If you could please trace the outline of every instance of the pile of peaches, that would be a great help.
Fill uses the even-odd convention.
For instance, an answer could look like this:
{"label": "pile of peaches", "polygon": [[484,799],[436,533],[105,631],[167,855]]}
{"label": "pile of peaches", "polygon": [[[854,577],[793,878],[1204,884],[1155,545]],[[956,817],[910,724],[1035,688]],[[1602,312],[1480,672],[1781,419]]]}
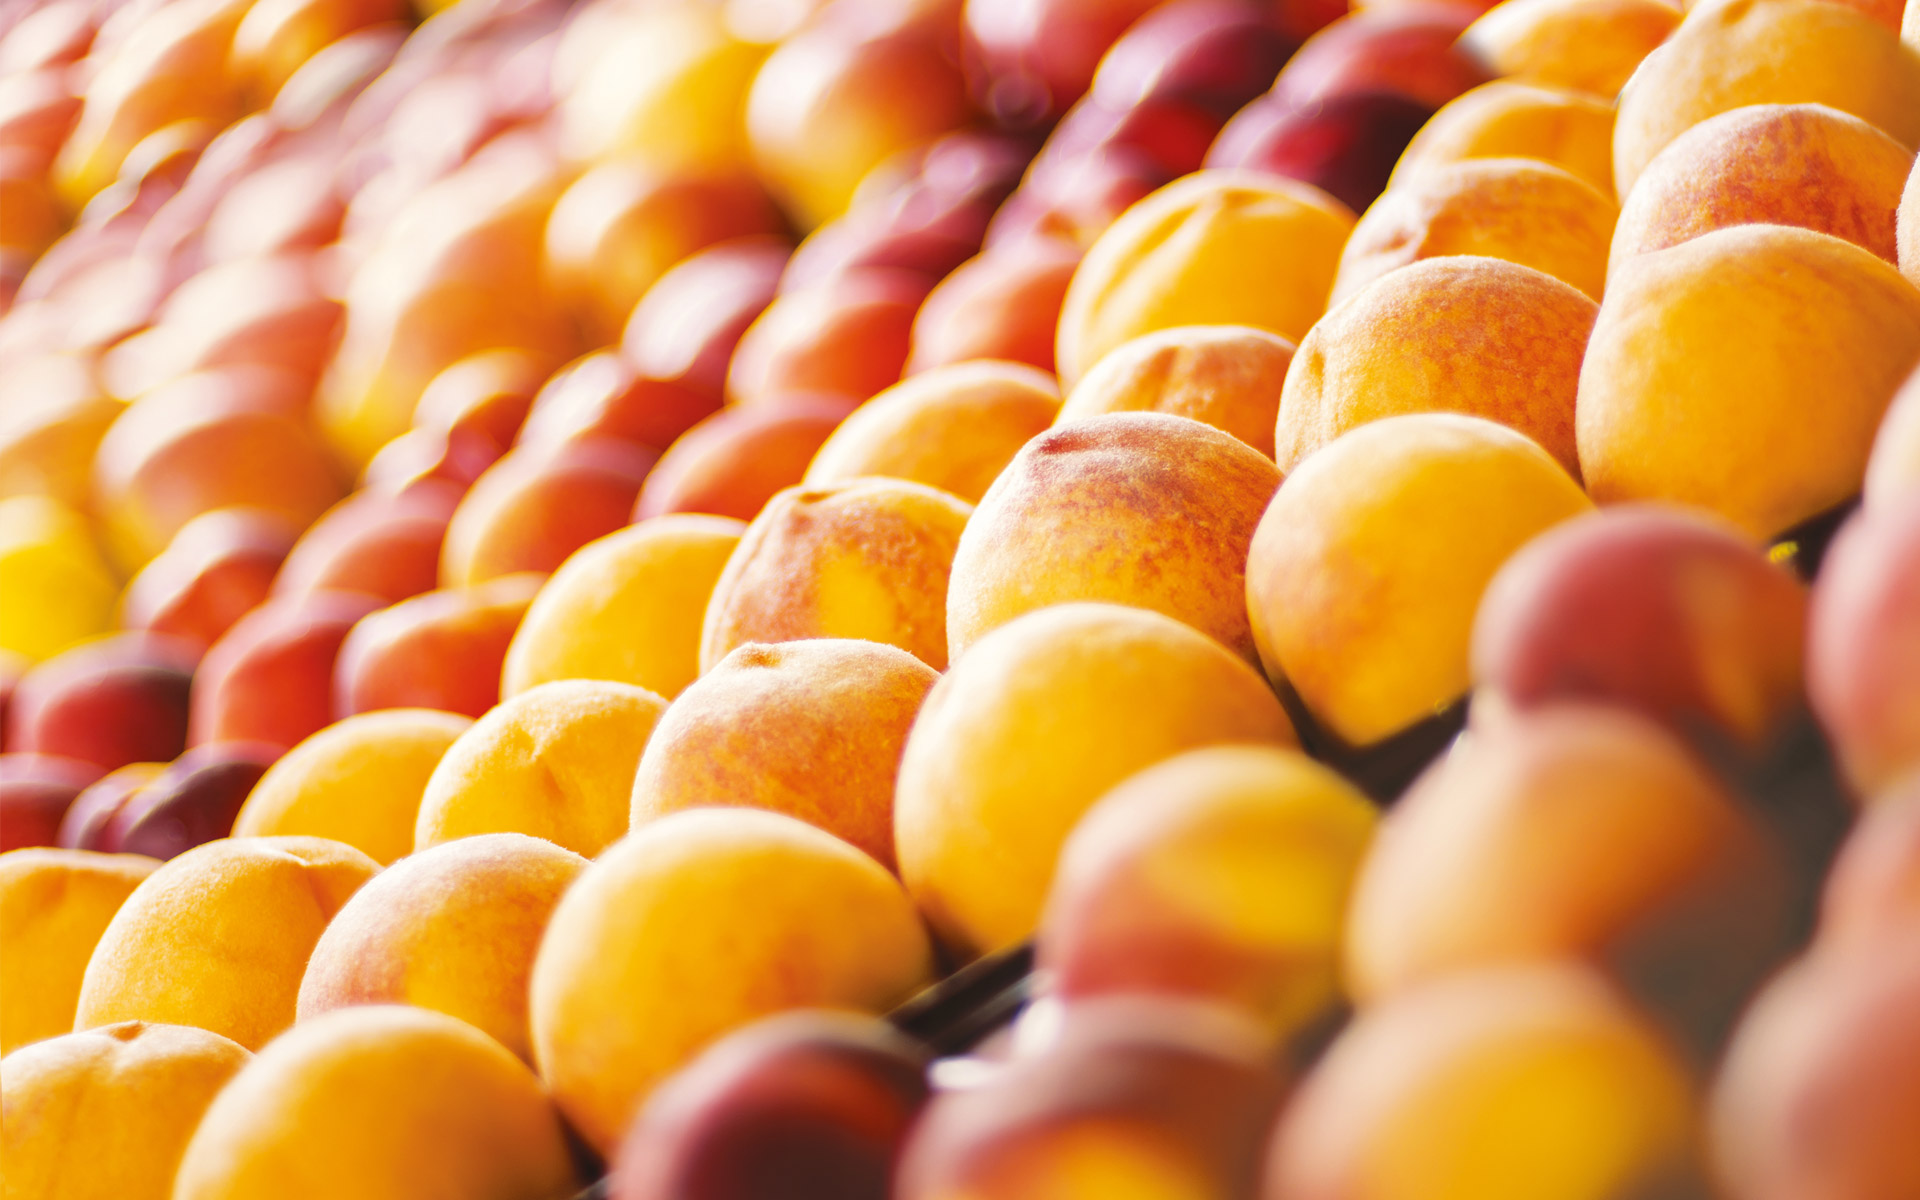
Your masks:
{"label": "pile of peaches", "polygon": [[1028,0],[134,0],[38,0],[0,14],[0,1199],[58,1200],[865,1200],[1916,1200],[1920,1162],[1920,0]]}

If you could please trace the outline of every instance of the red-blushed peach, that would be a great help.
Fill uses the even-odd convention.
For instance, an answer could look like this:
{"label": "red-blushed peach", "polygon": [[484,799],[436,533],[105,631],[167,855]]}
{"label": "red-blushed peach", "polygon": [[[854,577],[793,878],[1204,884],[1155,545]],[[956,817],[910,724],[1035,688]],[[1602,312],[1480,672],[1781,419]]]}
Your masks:
{"label": "red-blushed peach", "polygon": [[755,407],[727,407],[693,426],[664,453],[638,495],[633,515],[637,521],[674,513],[700,513],[749,521],[757,517],[776,493],[801,483],[811,461],[839,424],[859,406],[857,401],[837,396],[797,396]]}
{"label": "red-blushed peach", "polygon": [[1100,106],[1122,108],[1172,96],[1220,115],[1228,115],[1268,88],[1301,41],[1345,13],[1338,0],[1291,0],[1275,5],[1228,0],[1185,0],[1158,8],[1130,25],[1103,57],[1090,96]]}
{"label": "red-blushed peach", "polygon": [[571,680],[543,684],[504,700],[459,737],[442,758],[429,779],[419,807],[414,837],[416,851],[475,834],[514,832],[540,837],[592,859],[628,830],[633,775],[645,745],[668,704],[656,694],[631,685],[606,681]]}
{"label": "red-blushed peach", "polygon": [[1610,252],[1614,271],[1634,255],[1667,248],[1714,229],[1754,222],[1812,228],[1864,247],[1891,263],[1896,260],[1896,213],[1901,193],[1915,160],[1913,151],[1864,120],[1819,104],[1759,104],[1712,116],[1680,134],[1648,163],[1623,201]]}
{"label": "red-blushed peach", "polygon": [[784,1190],[799,1200],[888,1200],[898,1151],[928,1094],[926,1051],[879,1020],[840,1012],[800,1011],[767,1017],[719,1040],[661,1085],[639,1112],[616,1153],[610,1192],[611,1200],[663,1200],[693,1194],[718,1200],[751,1200]]}
{"label": "red-blushed peach", "polygon": [[90,762],[106,772],[130,763],[172,760],[185,748],[189,695],[195,667],[194,646],[164,636],[140,633],[122,633],[84,643],[36,666],[22,677],[9,707],[6,744],[9,751],[60,756]]}
{"label": "red-blushed peach", "polygon": [[[1900,382],[1920,359],[1920,289],[1865,249],[1825,234],[1777,225],[1749,225],[1716,230],[1673,247],[1628,259],[1612,275],[1581,370],[1576,429],[1583,478],[1596,501],[1663,500],[1709,508],[1758,538],[1776,535],[1850,498],[1860,488],[1875,429]],[[1804,421],[1804,396],[1823,395],[1820,422]]]}
{"label": "red-blushed peach", "polygon": [[210,646],[244,615],[267,600],[277,574],[299,534],[280,516],[255,509],[229,508],[203,514],[184,525],[163,551],[130,580],[122,601],[122,625]]}
{"label": "red-blushed peach", "polygon": [[1512,553],[1541,532],[1592,507],[1575,482],[1537,443],[1489,420],[1449,412],[1385,417],[1347,432],[1301,462],[1278,491],[1254,534],[1245,570],[1250,620],[1263,664],[1274,683],[1290,688],[1324,731],[1353,749],[1382,741],[1454,703],[1469,687],[1469,639],[1476,609],[1489,580]]}
{"label": "red-blushed peach", "polygon": [[[96,943],[121,904],[160,863],[144,856],[100,854],[84,850],[33,848],[0,854],[0,1054],[10,1054],[20,1046],[71,1031],[82,975]],[[9,1151],[9,1177],[16,1166]],[[8,1124],[15,1118],[9,1105]]]}
{"label": "red-blushed peach", "polygon": [[1242,324],[1261,328],[1297,342],[1324,311],[1354,215],[1337,201],[1309,185],[1244,171],[1206,170],[1170,184],[1135,205],[1096,242],[1077,269],[1062,306],[1056,344],[1056,367],[1067,391],[1105,354],[1133,337],[1171,327],[1198,324]]}
{"label": "red-blushed peach", "polygon": [[1514,0],[1494,6],[1462,35],[1460,46],[1498,76],[1613,99],[1642,61],[1671,34],[1682,18],[1681,6],[1665,0]]}
{"label": "red-blushed peach", "polygon": [[1381,276],[1418,261],[1450,255],[1476,255],[1511,261],[1549,274],[1597,300],[1603,292],[1618,209],[1611,197],[1568,171],[1544,161],[1519,158],[1472,158],[1427,168],[1392,189],[1364,213],[1345,249],[1333,294],[1335,307]]}
{"label": "red-blushed peach", "polygon": [[1060,238],[1034,238],[1019,247],[984,253],[960,265],[928,293],[915,317],[911,333],[911,349],[905,369],[908,374],[973,359],[994,359],[1021,363],[1051,372],[1054,367],[1054,332],[1068,286],[1084,252],[1077,244]]}
{"label": "red-blushed peach", "polygon": [[901,648],[938,671],[948,664],[947,601],[950,569],[973,507],[953,495],[921,484],[875,476],[819,487],[792,488],[777,494],[747,528],[717,582],[706,613],[701,646],[701,667],[710,669],[738,646],[825,637],[873,640]]}
{"label": "red-blushed peach", "polygon": [[66,849],[101,850],[103,834],[117,813],[135,798],[137,794],[161,774],[169,763],[133,763],[110,772],[89,784],[76,795],[61,818],[55,844]]}
{"label": "red-blushed peach", "polygon": [[957,659],[986,634],[1025,613],[1064,601],[1104,601],[1149,609],[1185,622],[1251,662],[1256,653],[1244,603],[1246,554],[1255,527],[1281,479],[1272,462],[1237,438],[1196,420],[1154,412],[1121,412],[1066,422],[1028,443],[987,492],[959,540],[946,599],[947,650]]}
{"label": "red-blushed peach", "polygon": [[1228,122],[1207,153],[1206,167],[1241,168],[1279,175],[1318,187],[1357,212],[1364,212],[1385,189],[1398,158],[1435,111],[1418,101],[1387,90],[1338,94],[1304,108],[1288,107],[1269,96],[1253,102]]}
{"label": "red-blushed peach", "polygon": [[561,1109],[590,1146],[610,1154],[650,1092],[716,1038],[757,1018],[793,1008],[818,1007],[874,1012],[887,1010],[929,981],[932,964],[928,938],[907,894],[885,869],[849,844],[791,817],[756,809],[720,808],[679,812],[636,829],[584,871],[553,913],[532,972],[530,1014],[536,1062]]}
{"label": "red-blushed peach", "polygon": [[657,725],[642,754],[632,786],[632,828],[686,808],[734,805],[766,809],[798,818],[838,836],[893,869],[893,800],[901,752],[914,719],[938,675],[923,662],[892,646],[850,639],[817,638],[774,645],[745,644],[728,653],[675,700]]}
{"label": "red-blushed peach", "polygon": [[207,653],[194,677],[187,738],[190,744],[229,740],[256,741],[289,748],[329,724],[333,714],[332,689],[335,661],[342,643],[359,619],[382,607],[379,599],[357,592],[322,590],[276,598],[240,619]]}
{"label": "red-blushed peach", "polygon": [[59,1196],[66,1200],[168,1200],[175,1171],[197,1124],[215,1096],[251,1057],[245,1048],[218,1034],[184,1026],[132,1021],[51,1038],[6,1056],[0,1091],[6,1119],[0,1133],[7,1169],[7,1191],[18,1196]]}
{"label": "red-blushed peach", "polygon": [[1845,839],[1826,879],[1821,898],[1816,946],[1843,951],[1870,950],[1910,936],[1914,914],[1920,914],[1920,775],[1904,785],[1887,791],[1862,813]]}
{"label": "red-blushed peach", "polygon": [[1910,491],[1857,513],[1831,546],[1813,594],[1808,631],[1807,684],[1813,708],[1833,742],[1845,775],[1859,796],[1870,799],[1920,771],[1920,695],[1911,684],[1920,661],[1920,491]]}
{"label": "red-blushed peach", "polygon": [[210,1030],[256,1049],[292,1024],[299,979],[315,941],[349,895],[378,872],[378,865],[351,846],[316,838],[231,838],[208,843],[175,858],[148,876],[114,915],[90,959],[77,1001],[76,1030],[130,1020],[172,1022]]}
{"label": "red-blushed peach", "polygon": [[1340,951],[1349,892],[1376,823],[1371,802],[1337,775],[1294,751],[1262,746],[1217,746],[1179,754],[1128,778],[1103,797],[1079,822],[1063,845],[1037,943],[1037,968],[1046,972],[1052,993],[1071,1003],[1082,997],[1139,992],[1179,995],[1234,1004],[1277,1034],[1290,1037],[1321,1017],[1339,998]]}
{"label": "red-blushed peach", "polygon": [[1156,7],[1150,0],[1044,0],[1026,5],[1005,0],[975,0],[961,7],[969,50],[980,59],[973,83],[977,101],[992,115],[1013,125],[1040,124],[1062,113],[1088,90],[1106,53],[1130,25]]}
{"label": "red-blushed peach", "polygon": [[1490,77],[1485,67],[1457,45],[1458,38],[1479,14],[1477,4],[1407,4],[1396,10],[1360,8],[1340,16],[1309,39],[1281,71],[1271,95],[1284,108],[1303,110],[1350,95],[1386,91],[1435,110]]}
{"label": "red-blushed peach", "polygon": [[1503,702],[1525,709],[1562,700],[1588,700],[1636,709],[1686,738],[1710,733],[1757,751],[1772,742],[1804,705],[1802,665],[1808,606],[1806,588],[1740,532],[1693,511],[1653,506],[1621,506],[1571,520],[1539,536],[1512,556],[1489,583],[1475,619],[1472,649],[1473,679]]}
{"label": "red-blushed peach", "polygon": [[817,488],[866,476],[882,476],[926,484],[975,504],[1024,444],[1047,429],[1060,411],[1059,389],[1050,375],[1029,366],[1002,361],[973,361],[929,369],[887,389],[856,410],[822,445],[807,470],[804,485]]}
{"label": "red-blushed peach", "polygon": [[279,752],[278,747],[248,742],[223,742],[195,746],[128,795],[100,828],[94,847],[105,852],[141,854],[167,861],[196,846],[228,836],[244,800]]}
{"label": "red-blushed peach", "polygon": [[359,592],[391,604],[435,588],[446,528],[463,494],[459,487],[438,481],[419,483],[398,493],[375,490],[358,490],[319,518],[295,543],[274,582],[274,593],[283,597],[321,591]]}
{"label": "red-blushed peach", "polygon": [[537,355],[521,349],[501,348],[470,355],[445,368],[427,384],[414,411],[414,427],[450,432],[469,431],[484,437],[502,452],[512,445],[527,416],[535,396],[549,375],[548,365]]}
{"label": "red-blushed peach", "polygon": [[1297,347],[1278,335],[1247,326],[1199,325],[1160,330],[1122,343],[1084,375],[1059,410],[1058,425],[1108,413],[1144,411],[1187,417],[1225,431],[1271,459],[1273,452],[1273,430],[1285,376]]}
{"label": "red-blushed peach", "polygon": [[896,849],[902,878],[939,937],[964,958],[1015,944],[1034,930],[1041,914],[1060,848],[1074,825],[1102,794],[1130,774],[1183,751],[1224,743],[1296,744],[1286,713],[1257,673],[1219,643],[1160,613],[1110,604],[1078,603],[1052,606],[1017,618],[982,638],[932,690],[907,741],[895,796]]}
{"label": "red-blushed peach", "polygon": [[340,717],[386,709],[431,709],[478,718],[500,700],[501,669],[510,643],[545,576],[523,573],[499,576],[472,586],[425,593],[363,618],[341,646],[334,673],[334,709]]}
{"label": "red-blushed peach", "polygon": [[0,648],[35,662],[46,659],[89,637],[107,631],[119,588],[116,578],[97,547],[86,519],[72,508],[48,496],[28,494],[0,499]]}
{"label": "red-blushed peach", "polygon": [[398,0],[269,0],[249,5],[234,35],[231,65],[257,102],[271,99],[289,79],[312,55],[341,38],[366,27],[408,19],[409,7]]}
{"label": "red-blushed peach", "polygon": [[0,830],[0,852],[56,845],[64,817],[79,796],[101,777],[100,769],[93,764],[45,755],[0,753]]}
{"label": "red-blushed peach", "polygon": [[305,836],[326,838],[348,844],[384,866],[412,852],[420,802],[432,772],[453,742],[473,724],[470,718],[449,712],[401,708],[349,716],[312,735],[276,761],[252,787],[231,826],[235,837]]}
{"label": "red-blushed peach", "polygon": [[539,391],[518,440],[522,446],[549,445],[570,440],[604,437],[619,438],[655,449],[665,449],[690,428],[722,407],[722,397],[677,383],[645,376],[616,352],[603,349],[564,366]]}
{"label": "red-blushed peach", "polygon": [[542,447],[523,447],[509,453],[475,482],[454,513],[443,544],[440,575],[443,587],[469,586],[516,572],[551,572],[579,547],[626,524],[656,455],[641,445],[610,438],[595,438]]}
{"label": "red-blushed peach", "polygon": [[1503,79],[1477,87],[1442,107],[1407,147],[1392,174],[1388,191],[1428,169],[1472,158],[1535,158],[1559,166],[1611,196],[1615,194],[1615,174],[1612,161],[1615,116],[1612,104],[1590,95]]}
{"label": "red-blushed peach", "polygon": [[1683,132],[1706,119],[1748,104],[1820,103],[1873,123],[1909,149],[1920,144],[1920,51],[1904,45],[1891,30],[1855,9],[1822,0],[1714,0],[1694,5],[1672,36],[1646,59],[1621,93],[1613,150],[1616,194],[1624,197],[1655,156]]}
{"label": "red-blushed peach", "polygon": [[336,1009],[359,1005],[408,1004],[461,1018],[525,1060],[531,1059],[527,1012],[528,984],[539,943],[556,902],[588,864],[588,859],[539,839],[511,832],[467,837],[411,855],[379,875],[343,906],[315,945],[299,990],[296,1019],[301,1023]]}
{"label": "red-blushed peach", "polygon": [[781,294],[744,333],[729,366],[727,392],[732,403],[756,405],[779,400],[795,392],[834,395],[861,402],[898,381],[907,358],[912,325],[927,291],[927,282],[918,275],[890,269],[868,268],[838,276],[815,287]]}
{"label": "red-blushed peach", "polygon": [[622,352],[644,376],[679,385],[716,401],[724,394],[727,366],[741,336],[774,298],[791,248],[782,239],[754,236],[722,243],[693,254],[665,273],[635,307],[622,336]]}
{"label": "red-blushed peach", "polygon": [[1900,387],[1875,433],[1863,487],[1864,500],[1870,504],[1884,503],[1897,495],[1920,489],[1920,362]]}
{"label": "red-blushed peach", "polygon": [[1365,1010],[1339,1037],[1294,1098],[1270,1143],[1264,1196],[1316,1200],[1519,1200],[1547,1195],[1604,1197],[1706,1194],[1698,1162],[1695,1088],[1678,1056],[1641,1017],[1594,976],[1577,966],[1557,965],[1475,972],[1425,985]]}
{"label": "red-blushed peach", "polygon": [[186,1147],[174,1185],[173,1200],[269,1200],[299,1188],[372,1200],[407,1200],[440,1189],[460,1195],[493,1195],[521,1200],[564,1200],[580,1185],[561,1120],[537,1077],[495,1041],[461,1020],[414,1006],[384,1005],[352,1008],[304,1022],[259,1054],[213,1101]]}

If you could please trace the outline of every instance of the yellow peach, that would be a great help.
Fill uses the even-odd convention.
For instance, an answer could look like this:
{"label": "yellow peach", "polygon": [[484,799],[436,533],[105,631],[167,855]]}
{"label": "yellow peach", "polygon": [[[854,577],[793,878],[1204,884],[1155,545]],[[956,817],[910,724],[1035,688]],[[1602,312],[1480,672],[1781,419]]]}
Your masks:
{"label": "yellow peach", "polygon": [[88,958],[115,913],[142,880],[159,865],[158,861],[141,855],[29,847],[0,855],[0,1054],[7,1054],[25,1044],[72,1031],[78,994]]}
{"label": "yellow peach", "polygon": [[1268,457],[1273,457],[1273,428],[1285,375],[1296,349],[1295,343],[1264,330],[1234,325],[1199,325],[1160,330],[1122,343],[1085,373],[1066,400],[1056,422],[1060,424],[1106,413],[1134,411],[1158,412],[1191,418],[1227,432]]}
{"label": "yellow peach", "polygon": [[119,586],[91,535],[86,520],[71,508],[43,495],[25,495],[0,499],[0,649],[37,661],[50,658],[85,638],[108,631]]}
{"label": "yellow peach", "polygon": [[1615,195],[1613,160],[1615,114],[1612,104],[1590,95],[1514,81],[1497,80],[1467,91],[1441,108],[1409,144],[1389,178],[1389,190],[1431,168],[1468,159],[1519,157],[1547,161],[1590,183],[1604,194]]}
{"label": "yellow peach", "polygon": [[1531,83],[1589,93],[1605,99],[1614,98],[1643,59],[1670,35],[1682,18],[1681,7],[1665,0],[1509,0],[1493,7],[1462,35],[1461,44],[1497,75]]}

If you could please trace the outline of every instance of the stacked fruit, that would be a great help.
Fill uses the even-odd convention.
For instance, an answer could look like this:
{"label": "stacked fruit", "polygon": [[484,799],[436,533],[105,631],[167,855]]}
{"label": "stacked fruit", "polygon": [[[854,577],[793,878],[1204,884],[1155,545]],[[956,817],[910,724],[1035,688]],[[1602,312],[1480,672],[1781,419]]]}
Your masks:
{"label": "stacked fruit", "polygon": [[6,1198],[568,1197],[595,1177],[618,1200],[709,1197],[1911,1200],[1920,1190],[1920,0],[1506,0],[1498,4],[1297,0],[463,0],[426,15],[392,0],[46,0],[0,37],[0,1129]]}

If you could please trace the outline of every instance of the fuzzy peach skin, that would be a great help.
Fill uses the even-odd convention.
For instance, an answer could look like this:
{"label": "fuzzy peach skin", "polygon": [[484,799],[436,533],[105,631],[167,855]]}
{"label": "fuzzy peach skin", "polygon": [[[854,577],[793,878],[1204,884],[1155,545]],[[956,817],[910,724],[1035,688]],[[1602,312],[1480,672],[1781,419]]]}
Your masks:
{"label": "fuzzy peach skin", "polygon": [[588,859],[543,840],[516,833],[495,833],[462,838],[412,855],[375,878],[343,907],[316,944],[301,983],[296,1009],[299,1023],[340,1008],[359,1005],[407,1004],[456,1016],[484,1032],[524,1060],[532,1060],[527,1019],[528,985],[536,952],[554,906],[588,864]]}
{"label": "fuzzy peach skin", "polygon": [[632,827],[687,808],[728,804],[767,809],[800,818],[847,841],[893,869],[893,800],[900,757],[908,732],[938,674],[907,652],[871,641],[820,638],[772,645],[748,644],[735,649],[683,693],[663,716],[640,759],[632,790]]}
{"label": "fuzzy peach skin", "polygon": [[1621,93],[1613,150],[1616,192],[1624,197],[1655,156],[1681,133],[1711,117],[1749,104],[1821,103],[1864,119],[1910,149],[1920,145],[1920,49],[1905,45],[1882,24],[1853,8],[1820,0],[1711,0],[1695,5],[1669,40],[1649,56]]}
{"label": "fuzzy peach skin", "polygon": [[1366,747],[1453,703],[1467,689],[1469,641],[1474,614],[1489,580],[1511,554],[1543,530],[1592,508],[1576,483],[1537,443],[1489,420],[1450,412],[1384,417],[1346,433],[1303,461],[1275,495],[1253,538],[1247,566],[1247,602],[1262,661],[1275,684],[1289,686],[1324,729],[1351,747]]}
{"label": "fuzzy peach skin", "polygon": [[1297,348],[1293,342],[1267,331],[1239,325],[1195,325],[1162,330],[1135,338],[1115,348],[1081,378],[1059,411],[1058,425],[1107,413],[1145,411],[1187,417],[1223,430],[1271,459],[1273,455],[1273,427],[1285,374]]}
{"label": "fuzzy peach skin", "polygon": [[77,511],[47,496],[24,495],[0,499],[0,648],[34,662],[50,658],[78,642],[109,629],[119,584],[93,539],[87,520]]}
{"label": "fuzzy peach skin", "polygon": [[346,717],[301,742],[271,766],[249,794],[233,825],[234,836],[304,836],[328,838],[351,845],[384,866],[412,852],[418,810],[427,782],[449,747],[474,723],[470,718],[449,712],[398,708]]}
{"label": "fuzzy peach skin", "polygon": [[[1755,537],[1771,537],[1846,500],[1860,489],[1875,429],[1900,382],[1920,358],[1920,290],[1871,252],[1824,234],[1784,226],[1752,225],[1717,230],[1672,248],[1632,258],[1613,275],[1582,365],[1576,423],[1580,462],[1588,488],[1598,502],[1663,499],[1716,511]],[[1823,396],[1820,422],[1804,419],[1808,395]]]}
{"label": "fuzzy peach skin", "polygon": [[1052,423],[1061,407],[1058,384],[1047,372],[1015,362],[980,360],[927,369],[880,393],[856,410],[824,442],[805,473],[804,486],[817,487],[865,476],[882,476],[926,484],[975,504],[1020,448]]}
{"label": "fuzzy peach skin", "polygon": [[1469,159],[1518,157],[1545,161],[1563,168],[1609,195],[1615,195],[1612,162],[1615,116],[1612,104],[1590,95],[1515,81],[1498,80],[1470,90],[1442,107],[1413,139],[1395,167],[1389,181],[1389,190],[1432,168]]}
{"label": "fuzzy peach skin", "polygon": [[572,680],[539,685],[502,702],[467,730],[447,751],[429,779],[421,801],[413,838],[416,850],[476,834],[512,831],[541,837],[591,859],[628,830],[631,781],[642,751],[667,704],[660,696],[633,685],[604,681]]}
{"label": "fuzzy peach skin", "polygon": [[672,700],[699,676],[700,631],[714,587],[747,526],[729,518],[691,514],[673,514],[644,520],[580,548],[543,585],[508,647],[499,692],[506,699],[541,684],[566,679],[602,679],[636,685]]}
{"label": "fuzzy peach skin", "polygon": [[9,1054],[20,1046],[71,1031],[85,964],[108,923],[137,885],[160,865],[157,860],[140,855],[46,848],[25,848],[0,855],[0,1054]]}
{"label": "fuzzy peach skin", "polygon": [[1666,0],[1507,0],[1479,19],[1462,35],[1460,45],[1496,75],[1542,85],[1589,93],[1606,100],[1614,98],[1644,58],[1669,36],[1682,19],[1681,7]]}
{"label": "fuzzy peach skin", "polygon": [[589,1144],[604,1154],[612,1151],[649,1092],[716,1038],[759,1017],[802,1006],[881,1012],[900,1002],[930,980],[933,965],[927,936],[908,896],[885,869],[849,844],[791,817],[755,809],[719,808],[676,813],[635,830],[585,871],[555,909],[534,966],[529,1005],[536,1063],[564,1113]]}
{"label": "fuzzy peach skin", "polygon": [[499,1197],[503,1200],[566,1200],[580,1185],[559,1114],[535,1075],[497,1043],[461,1020],[418,1008],[395,1005],[353,1008],[304,1022],[257,1056],[211,1104],[183,1155],[172,1200],[272,1200],[299,1194],[401,1200],[436,1194]]}
{"label": "fuzzy peach skin", "polygon": [[301,973],[320,933],[351,894],[380,870],[377,863],[346,844],[308,837],[227,838],[204,844],[174,858],[147,877],[114,915],[89,961],[77,1004],[76,1030],[128,1020],[164,1021],[209,1029],[255,1050],[292,1023]]}
{"label": "fuzzy peach skin", "polygon": [[1598,312],[1595,302],[1573,286],[1533,268],[1499,258],[1460,256],[1430,259],[1384,274],[1326,316],[1307,336],[1289,369],[1276,423],[1276,456],[1283,470],[1295,471],[1306,457],[1349,430],[1386,416],[1423,412],[1456,412],[1496,421],[1533,439],[1577,479],[1580,469],[1575,446],[1575,403],[1583,355]]}
{"label": "fuzzy peach skin", "polygon": [[1543,271],[1597,300],[1604,290],[1610,245],[1620,211],[1609,195],[1568,171],[1542,160],[1511,158],[1474,158],[1428,168],[1383,194],[1363,215],[1344,251],[1334,290],[1335,306],[1385,274],[1418,261],[1450,255],[1478,255],[1509,261]]}
{"label": "fuzzy peach skin", "polygon": [[1339,776],[1295,751],[1266,746],[1216,746],[1177,755],[1130,777],[1105,795],[1079,822],[1063,846],[1037,943],[1038,963],[1063,999],[1137,992],[1165,993],[1232,1003],[1284,1038],[1323,1015],[1340,997],[1339,965],[1349,893],[1373,833],[1376,811],[1367,799]]}
{"label": "fuzzy peach skin", "polygon": [[1863,490],[1867,504],[1884,503],[1896,495],[1920,488],[1920,363],[1901,386],[1875,433]]}
{"label": "fuzzy peach skin", "polygon": [[215,1096],[251,1057],[245,1048],[220,1035],[192,1027],[131,1021],[42,1040],[0,1060],[0,1152],[7,1166],[4,1193],[9,1200],[56,1196],[64,1200],[169,1200],[174,1175],[192,1133]]}
{"label": "fuzzy peach skin", "polygon": [[1139,606],[1182,620],[1252,662],[1256,652],[1242,599],[1247,544],[1281,476],[1268,459],[1236,438],[1200,421],[1155,412],[1122,412],[1066,423],[1029,442],[986,495],[960,538],[947,597],[947,642],[956,659],[990,631],[1027,612],[1066,601],[1095,600]]}
{"label": "fuzzy peach skin", "polygon": [[1132,207],[1094,243],[1077,269],[1061,310],[1056,343],[1056,370],[1068,391],[1100,358],[1127,340],[1160,329],[1196,324],[1242,324],[1261,328],[1297,342],[1326,309],[1341,250],[1352,228],[1354,215],[1337,201],[1309,185],[1241,170],[1203,170],[1159,189]]}
{"label": "fuzzy peach skin", "polygon": [[1032,932],[1040,918],[1061,846],[1082,814],[1108,789],[1135,772],[1182,751],[1234,742],[1291,746],[1297,741],[1285,712],[1257,673],[1219,643],[1168,617],[1147,610],[1102,603],[1060,604],[1020,616],[981,639],[935,686],[907,740],[894,801],[896,851],[902,878],[939,937],[956,953],[966,958],[1014,944]]}
{"label": "fuzzy peach skin", "polygon": [[949,655],[946,617],[950,567],[973,508],[956,497],[924,485],[886,478],[864,478],[827,486],[794,488],[779,493],[748,527],[716,585],[706,615],[701,648],[701,667],[709,670],[736,647],[752,642],[774,643],[816,637],[862,638],[900,647],[938,671],[946,667]]}
{"label": "fuzzy peach skin", "polygon": [[1706,119],[1678,136],[1650,161],[1623,202],[1611,249],[1610,270],[1618,270],[1633,256],[1675,245],[1714,229],[1756,222],[1810,228],[1859,245],[1889,262],[1896,261],[1896,215],[1901,192],[1916,160],[1913,151],[1859,118],[1821,104],[1762,104],[1743,107]]}

